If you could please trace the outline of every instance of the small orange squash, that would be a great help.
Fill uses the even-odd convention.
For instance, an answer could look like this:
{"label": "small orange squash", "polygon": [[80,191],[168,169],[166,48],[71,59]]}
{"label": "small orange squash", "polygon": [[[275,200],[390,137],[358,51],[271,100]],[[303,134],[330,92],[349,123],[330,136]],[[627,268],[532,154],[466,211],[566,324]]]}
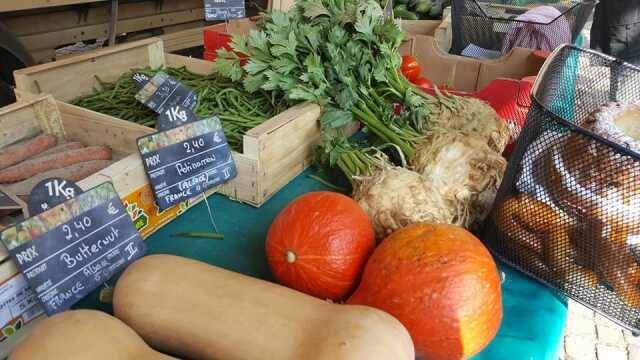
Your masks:
{"label": "small orange squash", "polygon": [[373,227],[367,215],[354,200],[347,196],[333,192],[312,192],[295,199],[274,220],[269,230],[266,243],[266,252],[271,271],[278,282],[301,292],[324,299],[341,300],[353,291],[367,260],[375,246],[375,235]]}
{"label": "small orange squash", "polygon": [[480,240],[461,227],[442,224],[414,224],[394,232],[379,245],[367,263],[360,286],[347,303],[372,306],[388,312],[399,320],[411,334],[417,354],[431,360],[454,360],[467,358],[481,351],[495,336],[501,323],[502,313],[500,278],[495,262]]}

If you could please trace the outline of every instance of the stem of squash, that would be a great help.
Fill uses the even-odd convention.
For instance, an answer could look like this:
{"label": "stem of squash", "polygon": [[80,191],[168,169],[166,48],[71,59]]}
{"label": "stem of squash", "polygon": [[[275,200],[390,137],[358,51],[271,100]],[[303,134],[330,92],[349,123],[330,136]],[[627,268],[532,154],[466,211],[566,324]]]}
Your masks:
{"label": "stem of squash", "polygon": [[296,254],[291,250],[287,250],[286,255],[287,264],[288,263],[294,263],[296,260]]}

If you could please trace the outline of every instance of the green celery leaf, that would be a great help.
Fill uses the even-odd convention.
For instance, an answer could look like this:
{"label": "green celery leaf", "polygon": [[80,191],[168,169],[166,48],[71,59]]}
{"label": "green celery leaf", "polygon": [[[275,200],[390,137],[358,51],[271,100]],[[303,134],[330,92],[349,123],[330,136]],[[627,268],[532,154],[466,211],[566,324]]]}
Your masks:
{"label": "green celery leaf", "polygon": [[312,19],[323,15],[327,16],[331,14],[323,4],[322,1],[315,0],[313,1],[300,1],[300,6],[303,11],[303,15],[307,17]]}
{"label": "green celery leaf", "polygon": [[243,83],[244,87],[248,92],[253,93],[257,91],[263,86],[266,81],[266,77],[262,74],[257,74],[259,75],[249,75],[244,78]]}
{"label": "green celery leaf", "polygon": [[269,53],[269,49],[268,40],[266,35],[264,32],[253,30],[251,30],[249,36],[249,44],[253,47],[265,53]]}
{"label": "green celery leaf", "polygon": [[217,51],[217,59],[227,59],[234,60],[239,58],[237,54],[235,52],[227,50],[228,49],[223,48],[219,48]]}
{"label": "green celery leaf", "polygon": [[350,87],[346,87],[343,89],[337,94],[336,99],[337,104],[343,109],[347,110],[352,108],[355,104],[355,99],[356,95],[353,92]]}
{"label": "green celery leaf", "polygon": [[287,27],[290,25],[289,18],[286,12],[284,12],[277,10],[275,10],[271,12],[271,14],[270,19],[273,24],[280,27]]}
{"label": "green celery leaf", "polygon": [[286,75],[290,74],[293,70],[297,68],[298,66],[294,61],[287,57],[280,57],[278,58],[273,60],[271,64],[274,70],[282,74]]}
{"label": "green celery leaf", "polygon": [[290,90],[289,94],[289,98],[295,100],[303,100],[315,102],[319,100],[313,92],[314,91],[309,91],[309,89],[301,87],[297,87],[295,88]]}
{"label": "green celery leaf", "polygon": [[251,58],[244,67],[244,70],[248,73],[254,75],[263,71],[269,67],[269,65],[260,61]]}
{"label": "green celery leaf", "polygon": [[280,84],[282,77],[280,74],[272,70],[268,70],[264,72],[268,80],[262,85],[262,89],[269,91],[271,91],[276,90],[280,88]]}
{"label": "green celery leaf", "polygon": [[243,71],[239,61],[237,60],[230,60],[221,58],[217,58],[215,62],[215,72],[219,74],[224,77],[230,78],[233,81],[237,81],[241,79],[243,74]]}
{"label": "green celery leaf", "polygon": [[234,51],[245,54],[249,54],[251,53],[247,45],[247,43],[245,37],[241,35],[234,35],[232,38],[230,46]]}
{"label": "green celery leaf", "polygon": [[328,128],[332,128],[334,129],[343,127],[347,125],[353,121],[353,115],[350,111],[346,111],[335,109],[329,109],[324,111],[320,119],[321,126],[326,129]]}

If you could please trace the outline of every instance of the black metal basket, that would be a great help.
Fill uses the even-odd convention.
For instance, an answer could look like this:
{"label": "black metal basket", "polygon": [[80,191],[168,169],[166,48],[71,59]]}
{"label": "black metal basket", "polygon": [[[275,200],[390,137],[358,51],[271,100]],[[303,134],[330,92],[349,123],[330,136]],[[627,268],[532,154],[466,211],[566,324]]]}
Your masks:
{"label": "black metal basket", "polygon": [[[452,54],[486,58],[497,57],[507,52],[514,47],[532,48],[551,51],[562,44],[575,42],[596,5],[597,0],[572,0],[564,1],[518,0],[453,0],[451,16],[452,26],[452,45],[450,50]],[[544,10],[545,16],[526,19],[517,19],[520,15],[542,5],[554,8]]]}
{"label": "black metal basket", "polygon": [[[493,209],[482,233],[483,240],[496,256],[523,272],[612,319],[623,326],[638,331],[640,327],[640,154],[632,149],[636,141],[619,145],[608,134],[593,126],[591,115],[604,104],[640,102],[640,69],[603,54],[569,45],[558,49],[547,61],[536,82],[532,97],[533,103],[509,163]],[[637,119],[629,118],[640,127],[640,112]]]}

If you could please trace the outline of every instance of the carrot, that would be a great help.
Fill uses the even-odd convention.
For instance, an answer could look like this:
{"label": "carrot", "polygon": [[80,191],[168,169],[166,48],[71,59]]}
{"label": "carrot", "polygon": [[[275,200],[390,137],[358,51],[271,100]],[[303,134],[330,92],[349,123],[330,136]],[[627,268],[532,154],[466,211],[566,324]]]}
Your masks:
{"label": "carrot", "polygon": [[78,142],[66,142],[68,143],[63,143],[53,147],[41,153],[37,154],[34,158],[37,158],[57,153],[63,152],[69,150],[73,150],[83,148],[85,147],[82,143]]}
{"label": "carrot", "polygon": [[9,183],[23,180],[43,172],[54,169],[61,168],[78,163],[94,160],[111,160],[111,150],[105,147],[97,146],[66,151],[28,160],[5,169],[0,170],[0,183]]}
{"label": "carrot", "polygon": [[49,178],[56,177],[62,178],[71,181],[79,181],[110,165],[112,162],[108,160],[94,160],[92,161],[78,163],[65,167],[51,170],[43,172],[23,181],[5,185],[7,191],[20,196],[28,196],[35,185],[36,185],[41,181]]}
{"label": "carrot", "polygon": [[56,145],[57,140],[54,136],[47,134],[42,134],[30,139],[24,140],[0,150],[0,170],[11,166],[25,160],[38,154]]}

